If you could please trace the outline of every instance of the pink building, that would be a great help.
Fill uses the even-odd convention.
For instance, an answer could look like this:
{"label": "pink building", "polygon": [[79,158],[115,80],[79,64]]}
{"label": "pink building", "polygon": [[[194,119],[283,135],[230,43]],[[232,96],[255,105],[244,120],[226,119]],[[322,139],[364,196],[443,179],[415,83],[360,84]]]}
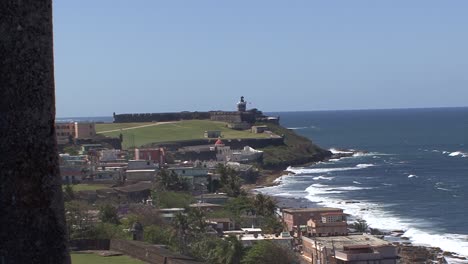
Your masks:
{"label": "pink building", "polygon": [[288,231],[292,231],[296,228],[302,226],[306,226],[309,220],[312,219],[320,221],[323,213],[343,213],[343,210],[338,208],[290,208],[284,209],[282,211],[283,216],[283,220],[287,226]]}
{"label": "pink building", "polygon": [[150,149],[135,149],[134,151],[135,156],[135,160],[150,160],[154,162],[154,163],[163,164],[165,163],[165,152],[163,148],[154,148]]}
{"label": "pink building", "polygon": [[348,231],[346,218],[346,214],[338,212],[328,212],[326,213],[322,213],[320,219],[310,219],[307,223],[307,230],[308,236],[330,236],[347,235]]}

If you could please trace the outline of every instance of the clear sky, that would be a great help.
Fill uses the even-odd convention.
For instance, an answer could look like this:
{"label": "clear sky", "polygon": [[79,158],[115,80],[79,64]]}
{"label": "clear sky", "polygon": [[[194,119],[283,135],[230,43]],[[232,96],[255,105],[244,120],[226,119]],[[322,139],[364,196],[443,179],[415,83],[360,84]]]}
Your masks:
{"label": "clear sky", "polygon": [[204,110],[233,110],[240,95],[244,95],[250,106],[266,111],[282,111],[462,106],[468,106],[468,1],[462,0],[441,1],[423,0],[352,1],[266,0],[205,1],[201,0],[133,0],[83,0],[79,1],[55,0],[54,5],[54,34],[57,117],[84,116],[110,116],[114,111],[119,113],[157,112]]}

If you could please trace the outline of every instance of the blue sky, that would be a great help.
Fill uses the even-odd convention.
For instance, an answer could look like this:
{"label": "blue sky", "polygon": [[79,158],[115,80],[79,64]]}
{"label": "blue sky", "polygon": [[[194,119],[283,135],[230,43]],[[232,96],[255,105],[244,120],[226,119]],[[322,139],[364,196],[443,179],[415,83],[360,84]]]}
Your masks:
{"label": "blue sky", "polygon": [[137,0],[133,1],[105,0],[83,1],[54,1],[54,37],[57,116],[107,116],[116,113],[233,109],[240,95],[244,95],[251,106],[266,111],[283,111],[460,106],[467,106],[468,86],[468,1],[395,0],[389,1],[296,1],[252,0],[220,1]]}

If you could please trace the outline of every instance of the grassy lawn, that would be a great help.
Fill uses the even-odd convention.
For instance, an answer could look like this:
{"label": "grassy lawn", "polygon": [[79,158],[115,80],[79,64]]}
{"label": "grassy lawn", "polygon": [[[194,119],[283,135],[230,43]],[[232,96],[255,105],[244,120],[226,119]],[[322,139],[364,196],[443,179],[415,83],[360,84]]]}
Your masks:
{"label": "grassy lawn", "polygon": [[96,125],[96,132],[99,133],[106,131],[112,130],[129,128],[136,127],[144,125],[153,124],[151,123],[99,123],[97,124]]}
{"label": "grassy lawn", "polygon": [[149,126],[126,130],[101,133],[103,135],[113,137],[118,137],[121,132],[123,135],[123,142],[124,148],[127,148],[135,146],[141,146],[150,143],[197,139],[204,139],[204,131],[209,130],[220,130],[223,138],[227,139],[250,138],[266,138],[270,136],[267,134],[254,134],[249,131],[243,131],[233,130],[226,127],[226,123],[207,120],[187,120],[177,122],[157,125],[151,125],[151,123],[136,123],[114,124],[97,124],[96,127],[97,131],[108,131],[113,129],[117,129],[121,126],[132,127],[150,125]]}
{"label": "grassy lawn", "polygon": [[[72,187],[74,192],[81,191],[85,191],[96,190],[100,189],[109,188],[110,186],[111,185],[101,184],[73,184]],[[65,185],[62,185],[62,188],[65,188]]]}
{"label": "grassy lawn", "polygon": [[72,264],[144,264],[146,263],[139,260],[135,259],[134,259],[128,256],[123,255],[121,256],[113,256],[105,257],[90,253],[71,253]]}

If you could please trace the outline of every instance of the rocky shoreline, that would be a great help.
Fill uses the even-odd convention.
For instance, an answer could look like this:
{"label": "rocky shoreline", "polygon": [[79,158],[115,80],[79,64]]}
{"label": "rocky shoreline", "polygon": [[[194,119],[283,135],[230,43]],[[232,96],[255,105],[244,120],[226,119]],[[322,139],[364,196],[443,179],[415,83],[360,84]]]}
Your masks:
{"label": "rocky shoreline", "polygon": [[[400,264],[412,264],[435,263],[442,264],[449,263],[446,258],[453,260],[454,263],[468,263],[468,259],[466,257],[458,256],[456,253],[445,251],[437,247],[431,247],[414,245],[409,241],[410,240],[402,235],[406,232],[403,230],[393,230],[395,231],[381,233],[378,237],[385,239],[396,246],[400,257]],[[294,175],[294,173],[289,171],[287,170],[267,171],[263,171],[262,175],[255,185],[249,185],[246,189],[254,193],[257,192],[256,189],[273,186],[281,184],[280,177],[285,177]],[[293,207],[307,208],[310,207],[318,207],[320,206],[304,198],[297,198],[273,197],[277,202],[278,207],[282,208]],[[332,156],[326,158],[319,162],[326,162],[326,161],[339,159],[367,153],[366,151],[346,150],[334,150]],[[301,166],[310,166],[318,162],[311,162]]]}

